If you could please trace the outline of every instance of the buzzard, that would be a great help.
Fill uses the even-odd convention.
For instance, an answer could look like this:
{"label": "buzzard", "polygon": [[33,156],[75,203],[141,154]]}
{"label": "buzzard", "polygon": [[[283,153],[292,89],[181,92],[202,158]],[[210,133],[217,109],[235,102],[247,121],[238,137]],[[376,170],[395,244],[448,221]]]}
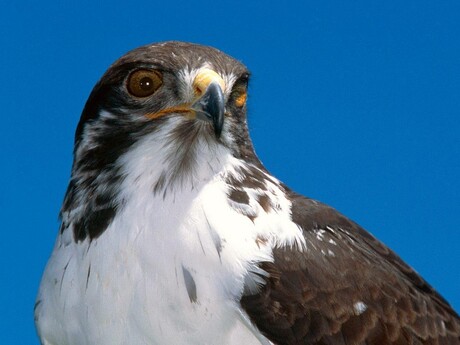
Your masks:
{"label": "buzzard", "polygon": [[140,47],[126,54],[111,66],[91,92],[76,130],[73,165],[69,184],[60,214],[61,224],[53,252],[44,272],[35,307],[36,326],[42,345],[119,344],[265,344],[367,344],[460,344],[460,318],[444,298],[393,252],[358,225],[327,205],[295,193],[266,170],[256,155],[248,132],[246,106],[249,73],[244,65],[214,48],[182,42],[167,42]]}

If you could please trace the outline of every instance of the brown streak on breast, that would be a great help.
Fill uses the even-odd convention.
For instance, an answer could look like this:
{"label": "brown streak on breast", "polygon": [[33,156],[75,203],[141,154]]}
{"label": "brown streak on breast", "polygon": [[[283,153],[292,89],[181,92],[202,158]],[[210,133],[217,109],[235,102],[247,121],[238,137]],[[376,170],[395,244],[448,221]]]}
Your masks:
{"label": "brown streak on breast", "polygon": [[273,205],[270,199],[266,194],[259,195],[257,201],[266,213],[268,213],[273,209]]}
{"label": "brown streak on breast", "polygon": [[232,188],[228,196],[231,200],[237,203],[249,205],[249,197],[247,193],[243,190]]}

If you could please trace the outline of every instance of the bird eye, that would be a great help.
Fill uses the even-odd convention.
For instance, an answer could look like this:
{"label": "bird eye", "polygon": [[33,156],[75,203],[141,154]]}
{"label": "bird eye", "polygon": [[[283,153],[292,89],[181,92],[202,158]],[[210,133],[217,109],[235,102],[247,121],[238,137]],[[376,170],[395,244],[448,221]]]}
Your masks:
{"label": "bird eye", "polygon": [[235,86],[234,86],[230,96],[230,99],[233,103],[236,106],[240,108],[244,106],[246,104],[247,96],[247,81],[239,83],[236,83]]}
{"label": "bird eye", "polygon": [[247,98],[247,94],[246,90],[239,90],[235,92],[234,93],[234,102],[237,107],[243,107],[246,103]]}
{"label": "bird eye", "polygon": [[133,96],[143,98],[151,95],[161,87],[163,82],[161,73],[157,71],[151,70],[147,70],[143,69],[141,70],[136,70],[130,74],[127,80],[127,88],[129,93]]}
{"label": "bird eye", "polygon": [[235,105],[236,107],[241,108],[245,106],[247,99],[247,91],[249,76],[250,75],[246,73],[241,76],[237,80],[234,84],[229,99],[229,101]]}

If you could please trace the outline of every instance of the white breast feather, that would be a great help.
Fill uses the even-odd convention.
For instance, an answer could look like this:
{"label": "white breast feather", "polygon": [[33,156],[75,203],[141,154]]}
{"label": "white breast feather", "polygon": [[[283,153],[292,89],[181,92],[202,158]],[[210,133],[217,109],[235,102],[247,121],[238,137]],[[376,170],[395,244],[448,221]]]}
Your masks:
{"label": "white breast feather", "polygon": [[[246,190],[257,217],[253,222],[229,205],[226,177],[230,175],[237,179],[240,169],[245,163],[234,158],[226,148],[218,144],[200,143],[197,152],[197,168],[194,174],[165,193],[153,193],[152,189],[162,169],[168,169],[162,132],[141,140],[126,154],[119,159],[119,164],[125,168],[125,176],[119,196],[121,206],[112,222],[99,238],[78,243],[73,242],[72,228],[67,229],[58,239],[42,281],[36,314],[40,336],[49,344],[60,345],[103,344],[271,344],[250,323],[238,305],[249,272],[256,271],[257,262],[272,260],[272,247],[290,245],[304,246],[304,240],[300,230],[291,220],[290,203],[273,178],[266,178],[271,197],[280,207],[277,212],[266,213],[255,201],[255,190]],[[189,271],[196,286],[196,302],[191,301],[184,279],[183,269]],[[166,136],[176,120],[171,118],[162,130]],[[258,242],[260,236],[268,240],[264,243]],[[216,245],[216,235],[221,247]]]}

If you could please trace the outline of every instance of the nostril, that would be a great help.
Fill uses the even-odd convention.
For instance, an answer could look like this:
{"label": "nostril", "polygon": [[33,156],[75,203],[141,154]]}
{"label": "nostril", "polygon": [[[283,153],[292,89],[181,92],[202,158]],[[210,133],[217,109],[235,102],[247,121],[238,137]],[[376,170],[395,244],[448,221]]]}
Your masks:
{"label": "nostril", "polygon": [[193,91],[195,91],[195,95],[197,96],[201,96],[203,94],[203,90],[198,86],[195,86],[195,90]]}

